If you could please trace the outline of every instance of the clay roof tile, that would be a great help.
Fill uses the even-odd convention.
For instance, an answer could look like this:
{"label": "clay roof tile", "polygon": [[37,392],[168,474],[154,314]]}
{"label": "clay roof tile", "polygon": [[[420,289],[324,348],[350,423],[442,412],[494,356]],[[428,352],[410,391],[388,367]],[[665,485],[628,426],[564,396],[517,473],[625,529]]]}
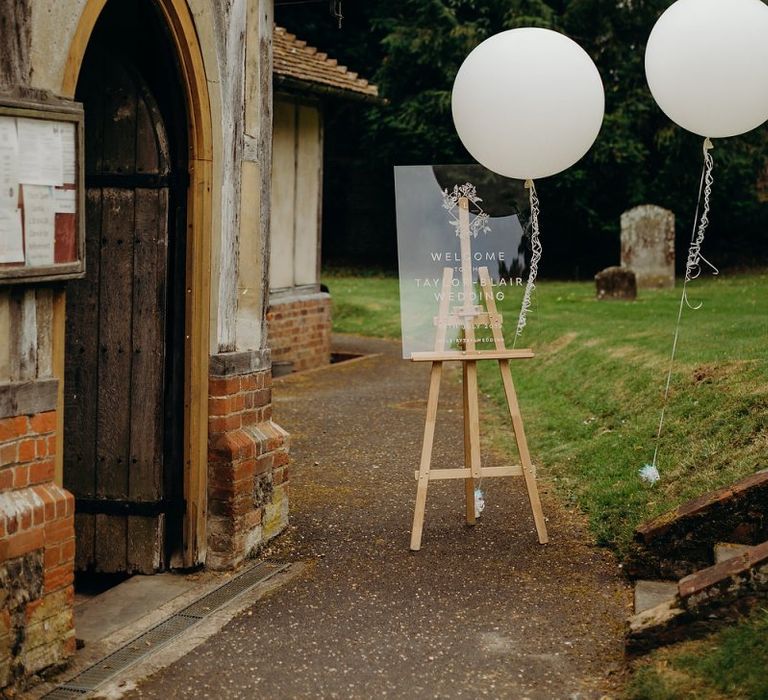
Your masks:
{"label": "clay roof tile", "polygon": [[309,45],[281,27],[276,26],[274,30],[273,43],[273,70],[276,75],[302,82],[322,85],[336,89],[374,97],[378,97],[378,88],[343,65],[339,65],[337,60],[329,58],[327,54]]}

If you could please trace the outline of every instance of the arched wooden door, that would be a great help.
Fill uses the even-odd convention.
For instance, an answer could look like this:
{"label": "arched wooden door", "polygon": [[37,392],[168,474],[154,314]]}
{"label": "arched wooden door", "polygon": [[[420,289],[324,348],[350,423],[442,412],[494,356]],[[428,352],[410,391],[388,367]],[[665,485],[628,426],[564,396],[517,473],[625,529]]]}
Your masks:
{"label": "arched wooden door", "polygon": [[181,461],[183,346],[183,299],[185,182],[176,174],[185,172],[169,130],[175,126],[173,109],[163,110],[146,75],[145,56],[138,59],[132,46],[124,46],[114,31],[130,32],[130,20],[141,21],[133,12],[127,18],[119,11],[106,17],[91,43],[79,80],[77,98],[84,103],[86,119],[86,183],[87,191],[86,278],[68,288],[65,392],[64,485],[75,494],[77,567],[104,572],[152,572],[165,568],[181,545],[180,537],[183,512],[183,466]]}

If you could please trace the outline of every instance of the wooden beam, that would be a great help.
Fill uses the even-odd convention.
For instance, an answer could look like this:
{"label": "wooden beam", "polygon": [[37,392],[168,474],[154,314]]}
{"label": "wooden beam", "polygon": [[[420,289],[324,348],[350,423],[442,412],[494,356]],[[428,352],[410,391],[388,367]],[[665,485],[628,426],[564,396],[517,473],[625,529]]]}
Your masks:
{"label": "wooden beam", "polygon": [[34,380],[37,376],[37,357],[38,353],[37,322],[37,305],[35,289],[25,289],[21,298],[18,333],[19,379],[24,380]]}
{"label": "wooden beam", "polygon": [[55,291],[53,297],[52,359],[52,374],[58,381],[56,442],[55,471],[54,481],[58,486],[63,487],[64,432],[64,387],[65,365],[66,327],[66,294],[63,288]]}
{"label": "wooden beam", "polygon": [[58,383],[56,379],[50,378],[43,379],[14,382],[0,384],[0,419],[24,415],[32,415],[55,410],[58,396]]}

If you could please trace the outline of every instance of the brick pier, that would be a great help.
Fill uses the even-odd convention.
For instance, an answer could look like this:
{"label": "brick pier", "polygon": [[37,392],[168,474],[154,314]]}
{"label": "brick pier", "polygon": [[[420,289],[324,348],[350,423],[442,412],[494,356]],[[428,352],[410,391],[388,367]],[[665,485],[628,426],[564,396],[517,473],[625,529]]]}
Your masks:
{"label": "brick pier", "polygon": [[215,569],[232,568],[285,528],[288,521],[288,434],[272,421],[271,387],[272,379],[268,352],[247,352],[223,353],[212,358],[209,385],[209,420],[208,549],[206,565]]}
{"label": "brick pier", "polygon": [[14,394],[17,415],[0,417],[0,688],[19,686],[31,675],[62,664],[75,652],[75,636],[73,624],[74,502],[72,495],[54,483],[56,439],[56,410],[37,410],[55,405],[56,381],[20,383],[6,387],[6,395]]}

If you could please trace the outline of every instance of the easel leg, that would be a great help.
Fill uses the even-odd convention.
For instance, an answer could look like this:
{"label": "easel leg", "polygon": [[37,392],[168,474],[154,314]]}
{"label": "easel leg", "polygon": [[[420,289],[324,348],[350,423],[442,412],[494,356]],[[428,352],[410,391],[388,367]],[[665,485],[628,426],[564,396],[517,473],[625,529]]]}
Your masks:
{"label": "easel leg", "polygon": [[506,398],[520,455],[523,474],[538,536],[539,542],[544,545],[549,541],[535,476],[533,470],[524,430],[523,423],[515,391],[508,360],[500,360],[499,364]]}
{"label": "easel leg", "polygon": [[429,475],[434,437],[441,378],[442,374],[442,362],[433,362],[431,371],[424,436],[420,465],[415,508],[411,537],[410,550],[415,551],[420,550],[424,522]]}
{"label": "easel leg", "polygon": [[[472,459],[471,454],[471,439],[469,427],[470,426],[468,388],[467,363],[462,363],[463,375],[463,410],[464,432],[464,467],[471,470]],[[468,525],[475,525],[476,523],[474,496],[475,485],[474,480],[471,476],[465,480],[465,489],[466,521]]]}
{"label": "easel leg", "polygon": [[481,458],[479,412],[479,398],[477,372],[477,363],[473,361],[463,362],[465,370],[467,411],[465,419],[465,430],[469,436],[469,462],[468,466],[471,470],[472,477],[466,481],[467,513],[468,517],[471,507],[472,521],[475,522],[474,505],[474,482],[481,477]]}

